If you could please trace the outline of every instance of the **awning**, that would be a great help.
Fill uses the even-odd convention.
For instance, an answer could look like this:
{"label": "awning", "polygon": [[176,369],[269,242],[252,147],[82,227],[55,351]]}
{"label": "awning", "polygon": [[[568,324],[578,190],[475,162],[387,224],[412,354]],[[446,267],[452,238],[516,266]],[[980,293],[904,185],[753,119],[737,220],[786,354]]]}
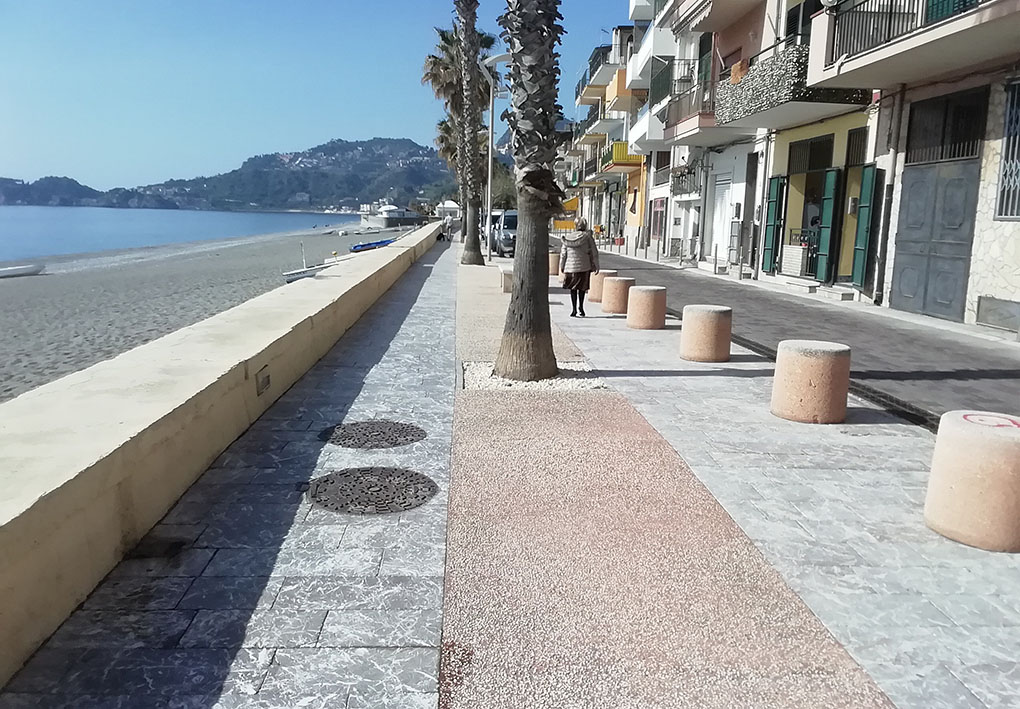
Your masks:
{"label": "awning", "polygon": [[563,202],[563,211],[569,212],[573,212],[577,211],[579,205],[579,201],[578,197],[574,197],[570,199]]}

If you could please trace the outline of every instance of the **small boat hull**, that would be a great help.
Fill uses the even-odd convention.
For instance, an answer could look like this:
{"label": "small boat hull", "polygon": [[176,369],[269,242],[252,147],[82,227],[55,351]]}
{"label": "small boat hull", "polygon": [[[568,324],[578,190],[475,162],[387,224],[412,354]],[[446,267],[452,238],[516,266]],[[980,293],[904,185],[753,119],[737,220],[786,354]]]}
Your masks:
{"label": "small boat hull", "polygon": [[372,242],[369,242],[356,244],[350,247],[350,253],[357,253],[387,246],[397,240],[395,239],[389,239]]}
{"label": "small boat hull", "polygon": [[45,265],[35,264],[27,264],[18,266],[6,267],[0,267],[0,278],[9,278],[27,276],[32,276],[41,274],[45,268]]}

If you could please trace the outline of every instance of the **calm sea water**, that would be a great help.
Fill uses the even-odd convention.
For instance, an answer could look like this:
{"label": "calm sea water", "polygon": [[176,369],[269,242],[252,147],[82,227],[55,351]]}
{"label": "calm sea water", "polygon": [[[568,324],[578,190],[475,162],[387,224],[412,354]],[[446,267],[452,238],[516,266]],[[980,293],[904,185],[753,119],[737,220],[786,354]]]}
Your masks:
{"label": "calm sea water", "polygon": [[359,219],[356,215],[195,211],[74,207],[0,206],[0,262],[30,259],[41,260],[50,257],[219,239],[308,229],[314,226],[349,225]]}

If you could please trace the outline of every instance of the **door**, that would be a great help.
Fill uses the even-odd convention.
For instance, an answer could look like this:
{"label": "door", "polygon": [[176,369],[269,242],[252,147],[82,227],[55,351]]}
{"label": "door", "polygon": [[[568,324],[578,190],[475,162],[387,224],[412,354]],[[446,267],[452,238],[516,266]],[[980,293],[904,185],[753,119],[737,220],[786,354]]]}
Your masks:
{"label": "door", "polygon": [[835,237],[840,227],[841,210],[839,208],[840,202],[841,168],[829,168],[824,174],[822,197],[818,230],[818,245],[815,278],[823,283],[830,282],[832,274],[833,257],[837,243]]}
{"label": "door", "polygon": [[778,240],[784,229],[784,211],[787,179],[786,175],[769,178],[763,241],[762,253],[762,270],[767,273],[771,273],[775,271],[777,244]]}
{"label": "door", "polygon": [[714,176],[712,228],[709,242],[706,246],[705,258],[715,260],[719,255],[717,251],[721,252],[721,256],[725,260],[727,252],[731,218],[730,209],[730,199],[731,177],[727,174]]}
{"label": "door", "polygon": [[978,192],[980,165],[979,159],[909,166],[904,169],[896,245],[891,305],[898,309],[958,321],[963,321]]}
{"label": "door", "polygon": [[852,268],[852,284],[862,289],[866,283],[872,228],[878,199],[879,181],[879,171],[874,164],[863,166],[861,178],[861,187],[857,211],[857,225],[854,244]]}

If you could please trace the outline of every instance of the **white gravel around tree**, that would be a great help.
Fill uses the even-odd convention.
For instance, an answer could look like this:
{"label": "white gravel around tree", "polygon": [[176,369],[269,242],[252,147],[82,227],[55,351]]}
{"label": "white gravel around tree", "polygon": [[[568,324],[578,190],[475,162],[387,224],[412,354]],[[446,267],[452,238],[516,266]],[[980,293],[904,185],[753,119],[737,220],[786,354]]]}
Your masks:
{"label": "white gravel around tree", "polygon": [[532,382],[520,382],[493,376],[494,362],[463,362],[464,389],[481,390],[504,390],[508,389],[533,390],[569,390],[578,391],[607,389],[607,384],[596,375],[589,364],[585,362],[558,362],[559,373],[555,378]]}

